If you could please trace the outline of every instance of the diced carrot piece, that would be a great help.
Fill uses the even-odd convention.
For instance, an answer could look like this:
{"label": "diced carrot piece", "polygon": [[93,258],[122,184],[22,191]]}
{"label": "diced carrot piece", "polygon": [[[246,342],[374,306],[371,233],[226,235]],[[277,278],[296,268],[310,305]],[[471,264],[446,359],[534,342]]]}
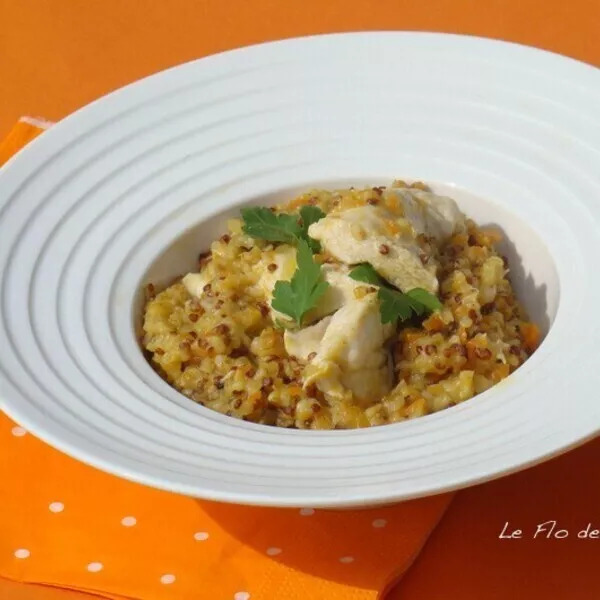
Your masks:
{"label": "diced carrot piece", "polygon": [[533,323],[529,322],[524,322],[520,324],[520,328],[524,344],[527,351],[532,352],[538,347],[540,341],[541,333],[537,325]]}
{"label": "diced carrot piece", "polygon": [[288,389],[290,396],[300,396],[302,393],[302,388],[299,386],[290,386]]}
{"label": "diced carrot piece", "polygon": [[423,335],[421,331],[414,329],[406,329],[402,331],[401,337],[402,341],[406,343],[411,344],[418,340]]}
{"label": "diced carrot piece", "polygon": [[292,210],[293,210],[306,205],[309,204],[310,198],[305,196],[300,196],[291,201],[288,205],[288,207]]}
{"label": "diced carrot piece", "polygon": [[442,330],[445,324],[438,314],[434,314],[423,322],[424,328],[428,331],[434,332],[438,332]]}
{"label": "diced carrot piece", "polygon": [[253,402],[261,399],[262,395],[260,391],[257,391],[251,394],[250,393],[249,399],[252,403]]}
{"label": "diced carrot piece", "polygon": [[471,362],[475,361],[477,357],[476,356],[475,352],[477,347],[470,339],[465,345],[466,346],[468,361]]}
{"label": "diced carrot piece", "polygon": [[502,363],[495,366],[491,374],[492,380],[496,383],[500,381],[508,376],[510,372],[510,365]]}

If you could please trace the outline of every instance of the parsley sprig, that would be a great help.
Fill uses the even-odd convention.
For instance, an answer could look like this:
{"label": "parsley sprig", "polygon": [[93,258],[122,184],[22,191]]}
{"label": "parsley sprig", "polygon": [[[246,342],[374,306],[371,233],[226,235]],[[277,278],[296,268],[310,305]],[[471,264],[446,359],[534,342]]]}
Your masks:
{"label": "parsley sprig", "polygon": [[[314,261],[313,255],[321,250],[319,242],[311,238],[308,233],[309,226],[326,216],[322,210],[314,206],[302,206],[298,214],[276,213],[265,207],[250,207],[242,209],[243,231],[252,237],[272,242],[285,243],[297,246],[297,269],[290,281],[277,281],[273,289],[272,308],[292,318],[297,326],[301,326],[304,315],[315,306],[330,285],[322,279],[320,265]],[[369,263],[364,263],[355,267],[349,274],[355,280],[378,286],[378,294],[382,324],[408,320],[414,314],[421,316],[426,313],[441,309],[442,305],[437,297],[421,288],[415,288],[405,293],[393,288],[381,278]]]}
{"label": "parsley sprig", "polygon": [[442,304],[436,296],[421,288],[415,288],[404,293],[390,287],[386,281],[382,279],[369,263],[364,263],[355,267],[348,275],[355,280],[378,286],[378,298],[380,302],[381,323],[394,323],[398,321],[406,321],[414,314],[421,316],[427,312],[432,312],[442,308]]}
{"label": "parsley sprig", "polygon": [[274,288],[272,302],[273,309],[289,316],[295,321],[297,325],[301,326],[303,316],[316,305],[318,301],[330,285],[322,279],[320,265],[314,261],[312,250],[306,240],[300,238],[297,249],[297,268],[291,281],[276,281]]}
{"label": "parsley sprig", "polygon": [[[241,210],[243,221],[243,231],[252,237],[272,242],[286,243],[297,246],[297,268],[291,281],[276,281],[273,292],[272,308],[294,319],[297,326],[301,326],[303,316],[314,307],[330,285],[321,279],[321,266],[313,260],[313,254],[321,251],[319,242],[311,238],[308,233],[309,226],[326,216],[317,206],[302,206],[298,214],[276,213],[265,207],[248,207]],[[277,320],[277,326],[288,327],[288,325]]]}
{"label": "parsley sprig", "polygon": [[309,226],[326,216],[317,206],[303,206],[298,214],[274,213],[267,207],[248,207],[241,210],[243,221],[243,231],[254,238],[275,242],[285,243],[296,245],[303,239],[314,253],[319,253],[320,245],[318,241],[311,238],[308,234]]}

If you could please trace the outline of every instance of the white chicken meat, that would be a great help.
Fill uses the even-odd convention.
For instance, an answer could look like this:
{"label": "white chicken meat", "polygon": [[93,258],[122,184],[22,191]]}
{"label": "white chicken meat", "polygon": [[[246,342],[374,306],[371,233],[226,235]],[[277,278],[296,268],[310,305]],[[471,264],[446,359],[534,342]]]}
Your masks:
{"label": "white chicken meat", "polygon": [[452,198],[413,188],[391,188],[386,192],[396,194],[401,201],[404,218],[410,223],[417,234],[424,234],[435,239],[439,242],[442,242],[456,232],[464,228],[465,218],[455,202]]}
{"label": "white chicken meat", "polygon": [[[354,297],[355,288],[364,284],[354,280],[348,276],[349,269],[345,265],[333,264],[324,264],[321,270],[323,279],[330,285],[319,301],[318,305],[306,314],[303,320],[306,324],[313,323],[323,317],[333,313]],[[264,295],[267,302],[271,304],[275,283],[279,280],[290,281],[296,269],[296,250],[290,246],[283,245],[265,255],[255,267],[255,271],[260,275],[255,288],[260,290]],[[291,321],[290,317],[271,308],[272,318],[286,323]]]}
{"label": "white chicken meat", "polygon": [[400,189],[388,192],[398,195],[402,216],[396,215],[384,207],[369,205],[332,213],[310,226],[309,235],[320,242],[324,249],[335,259],[350,265],[366,262],[370,263],[379,274],[395,286],[405,292],[418,287],[437,294],[438,284],[436,274],[437,264],[433,259],[424,265],[420,257],[421,250],[416,238],[421,233],[439,239],[443,239],[460,227],[464,220],[453,200],[424,192],[420,195]]}
{"label": "white chicken meat", "polygon": [[286,330],[284,338],[286,349],[289,353],[304,360],[311,359],[305,370],[304,386],[316,385],[320,390],[333,398],[343,398],[350,389],[354,398],[359,401],[370,402],[382,398],[392,387],[392,374],[389,349],[385,345],[395,329],[391,324],[382,325],[379,309],[379,302],[375,293],[370,293],[359,299],[354,298],[348,302],[333,315],[312,326],[296,332]]}

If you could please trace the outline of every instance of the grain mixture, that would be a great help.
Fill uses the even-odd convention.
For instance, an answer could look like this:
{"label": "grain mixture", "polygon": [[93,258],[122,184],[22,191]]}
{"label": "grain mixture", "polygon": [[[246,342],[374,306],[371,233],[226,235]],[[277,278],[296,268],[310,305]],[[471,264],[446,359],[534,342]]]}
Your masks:
{"label": "grain mixture", "polygon": [[[318,345],[334,330],[332,309],[346,304],[365,308],[364,299],[377,305],[377,285],[356,281],[342,289],[344,298],[328,308],[313,308],[305,328],[293,332],[286,316],[271,308],[274,279],[290,280],[297,263],[286,258],[290,245],[275,243],[246,234],[242,220],[229,220],[227,232],[199,257],[199,277],[177,282],[157,294],[150,284],[144,313],[142,344],[153,366],[166,381],[194,401],[225,414],[262,424],[307,429],[353,428],[392,423],[425,415],[465,401],[507,377],[527,359],[539,342],[539,329],[528,320],[514,295],[508,275],[508,264],[493,246],[501,239],[497,230],[484,230],[465,217],[455,229],[436,235],[416,232],[406,214],[408,204],[398,200],[428,190],[424,185],[395,182],[391,187],[329,191],[313,190],[274,210],[275,214],[296,213],[303,206],[319,207],[328,217],[351,209],[384,210],[395,217],[386,221],[392,243],[408,227],[414,238],[408,262],[416,256],[423,269],[410,271],[419,285],[403,284],[404,271],[394,273],[392,261],[385,262],[396,250],[394,244],[378,243],[379,262],[371,260],[378,273],[401,288],[422,287],[437,295],[442,307],[423,316],[383,325],[365,315],[356,348],[347,348],[352,339],[344,339],[345,358],[326,362]],[[322,234],[313,260],[330,274],[347,283],[347,269],[336,257],[342,252]],[[350,223],[353,252],[366,236],[362,212],[360,224]],[[325,231],[326,219],[310,227],[309,233]],[[348,356],[364,347],[365,355]],[[351,360],[362,363],[352,372]],[[301,349],[304,337],[311,340]]]}

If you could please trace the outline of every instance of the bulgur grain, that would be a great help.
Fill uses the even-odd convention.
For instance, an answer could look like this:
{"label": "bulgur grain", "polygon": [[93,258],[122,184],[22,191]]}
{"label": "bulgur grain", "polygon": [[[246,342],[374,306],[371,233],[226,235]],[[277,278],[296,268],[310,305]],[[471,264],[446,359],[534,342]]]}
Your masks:
{"label": "bulgur grain", "polygon": [[[251,291],[256,281],[254,269],[264,252],[274,249],[274,244],[252,239],[243,233],[239,220],[232,220],[229,231],[198,257],[201,271],[209,274],[210,282],[204,285],[202,298],[193,298],[179,281],[158,293],[152,284],[147,285],[142,344],[157,372],[192,400],[230,416],[277,426],[318,429],[359,427],[402,421],[455,405],[492,386],[520,366],[539,342],[539,330],[528,322],[507,277],[508,260],[493,248],[500,236],[492,230],[483,231],[468,219],[465,231],[452,236],[440,248],[424,234],[416,237],[422,262],[439,264],[438,278],[443,309],[426,320],[400,329],[393,340],[395,386],[387,395],[367,405],[356,402],[351,395],[334,400],[314,385],[303,386],[303,374],[306,363],[287,355],[283,342],[283,330],[275,329],[271,320],[270,299]],[[323,212],[379,204],[399,215],[403,212],[394,194],[382,186],[360,190],[312,191],[297,198],[284,208],[286,213],[306,205],[318,206]],[[484,270],[488,259],[499,256],[504,268]],[[320,263],[336,263],[333,257],[324,253],[316,256]],[[359,239],[365,239],[365,230],[359,226],[351,232]],[[382,255],[391,253],[388,244],[377,245]],[[427,186],[418,182],[411,185],[412,189],[427,190]],[[278,268],[274,261],[266,269],[273,274]],[[395,181],[393,187],[407,188],[407,183]],[[310,363],[317,354],[313,352],[307,358]]]}

